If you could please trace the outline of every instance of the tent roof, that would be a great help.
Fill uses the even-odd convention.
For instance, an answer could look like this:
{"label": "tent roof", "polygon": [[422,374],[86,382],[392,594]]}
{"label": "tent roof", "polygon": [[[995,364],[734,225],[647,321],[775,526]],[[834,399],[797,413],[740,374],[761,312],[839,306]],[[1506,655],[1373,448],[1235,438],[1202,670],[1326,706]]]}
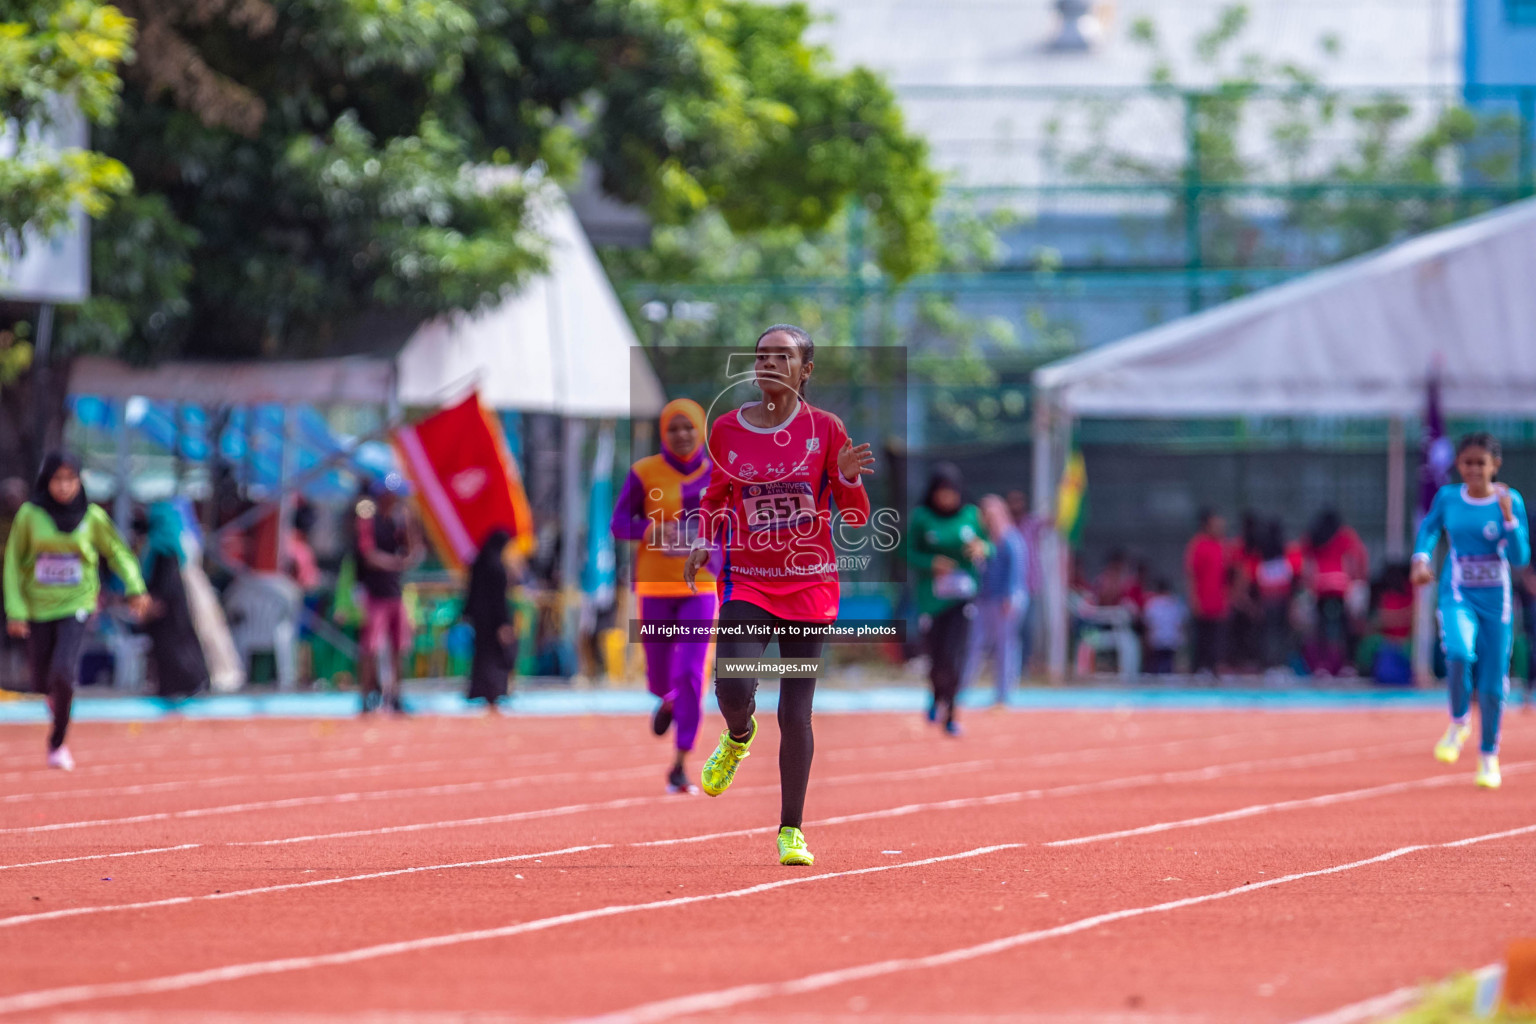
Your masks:
{"label": "tent roof", "polygon": [[1035,371],[1034,382],[1062,410],[1088,417],[1204,417],[1258,415],[1334,415],[1372,417],[1412,414],[1423,407],[1426,380],[1438,359],[1442,366],[1442,403],[1451,414],[1536,415],[1536,200],[1527,200],[1167,324]]}
{"label": "tent roof", "polygon": [[644,417],[658,414],[666,399],[603,269],[564,197],[551,188],[541,199],[536,213],[539,232],[550,240],[549,274],[534,278],[500,304],[477,313],[441,317],[420,326],[399,355],[399,398],[404,405],[436,405],[476,385],[485,403],[495,408],[555,412],[584,417]]}

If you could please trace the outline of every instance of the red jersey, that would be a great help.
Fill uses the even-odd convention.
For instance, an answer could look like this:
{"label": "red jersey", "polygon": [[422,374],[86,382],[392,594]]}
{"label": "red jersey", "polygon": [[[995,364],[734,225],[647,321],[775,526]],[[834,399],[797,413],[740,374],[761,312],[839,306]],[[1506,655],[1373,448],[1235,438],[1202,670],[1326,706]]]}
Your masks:
{"label": "red jersey", "polygon": [[1230,554],[1227,544],[1222,540],[1201,532],[1191,541],[1186,550],[1185,564],[1191,592],[1191,600],[1195,616],[1204,619],[1226,618],[1230,609]]}
{"label": "red jersey", "polygon": [[871,504],[860,480],[843,480],[836,458],[849,437],[840,419],[801,400],[793,416],[778,428],[758,428],[746,422],[738,409],[719,417],[709,431],[708,450],[713,465],[710,482],[702,498],[703,537],[721,546],[724,562],[717,585],[721,600],[744,600],[786,620],[827,623],[836,620],[839,600],[837,557],[833,542],[834,513],[854,527],[868,523]]}

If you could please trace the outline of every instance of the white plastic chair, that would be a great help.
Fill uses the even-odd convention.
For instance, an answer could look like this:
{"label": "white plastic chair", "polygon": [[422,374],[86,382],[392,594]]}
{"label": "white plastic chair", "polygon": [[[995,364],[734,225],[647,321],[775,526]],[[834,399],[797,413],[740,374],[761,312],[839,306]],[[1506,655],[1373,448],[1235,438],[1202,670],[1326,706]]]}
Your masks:
{"label": "white plastic chair", "polygon": [[247,573],[238,577],[225,592],[224,605],[235,646],[249,674],[253,654],[269,651],[274,655],[278,690],[291,691],[297,686],[296,641],[303,596],[297,585],[284,575],[271,573]]}

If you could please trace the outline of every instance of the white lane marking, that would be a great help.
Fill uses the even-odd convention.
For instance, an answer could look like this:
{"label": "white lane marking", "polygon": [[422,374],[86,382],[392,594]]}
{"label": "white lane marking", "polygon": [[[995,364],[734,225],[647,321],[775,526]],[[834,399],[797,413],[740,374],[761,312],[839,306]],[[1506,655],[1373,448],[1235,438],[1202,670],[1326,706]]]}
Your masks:
{"label": "white lane marking", "polygon": [[[0,797],[0,803],[8,803],[81,797],[126,796],[152,794],[241,784],[315,780],[365,778],[411,771],[429,772],[478,769],[488,764],[504,769],[506,760],[488,755],[466,759],[417,762],[404,762],[245,776],[229,776],[135,784],[121,787],[12,794]],[[615,770],[635,774],[654,772],[654,767],[647,765]]]}
{"label": "white lane marking", "polygon": [[[1425,988],[1422,984],[1404,987],[1295,1022],[1295,1024],[1361,1024],[1368,1021],[1373,1021],[1403,1009],[1410,1003],[1424,994]],[[1500,970],[1501,964],[1486,965],[1471,972],[1479,981]]]}
{"label": "white lane marking", "polygon": [[[1139,827],[1050,842],[1042,845],[1053,847],[1065,847],[1158,833],[1169,830],[1244,819],[1277,811],[1326,806],[1419,789],[1466,783],[1465,776],[1458,774],[1428,777],[1312,797],[1252,805],[1234,810],[1179,821],[1156,823]],[[1536,762],[1519,762],[1502,769],[1507,773],[1513,774],[1529,770]]]}
{"label": "white lane marking", "polygon": [[[667,840],[601,844],[596,846],[573,847],[568,850],[517,856],[490,861],[472,861],[432,865],[420,868],[378,872],[198,896],[169,897],[160,900],[137,903],[80,907],[0,919],[0,928],[25,923],[124,910],[180,905],[196,901],[277,892],[292,889],[387,877],[423,870],[444,870],[533,857],[556,856],[562,853],[614,847],[635,848],[682,844],[773,832],[773,826],[702,834]],[[1235,763],[1182,771],[1130,777],[1146,782],[1199,781],[1263,767],[1293,767],[1299,764],[1331,763],[1361,758],[1369,748],[1361,751],[1339,751]],[[526,820],[532,816],[549,817],[555,811],[578,813],[566,807],[496,816],[497,820]],[[1088,783],[1058,788],[1069,793],[1080,793],[1087,787],[1108,784],[1109,788],[1120,788],[1125,779],[1112,779],[1100,784]],[[812,822],[811,826],[841,823],[849,819],[864,820],[884,812],[866,812],[858,815]],[[1171,823],[1169,827],[1193,826],[1210,820],[1212,815]],[[225,845],[279,845],[300,840],[288,839]],[[1054,795],[1058,790],[1036,790],[1041,796]],[[1284,809],[1284,805],[1254,805],[1263,808]],[[1393,750],[1401,745],[1389,744],[1377,749]],[[587,810],[596,805],[575,805]]]}
{"label": "white lane marking", "polygon": [[[1141,774],[1091,782],[1015,791],[997,794],[909,804],[891,808],[834,816],[811,822],[808,828],[906,816],[934,811],[964,809],[1008,804],[1041,798],[1111,791],[1147,785],[1209,780],[1229,775],[1270,768],[1314,766],[1364,760],[1369,753],[1399,751],[1409,746],[1416,748],[1422,745],[1416,741],[1404,743],[1230,763],[1193,769]],[[776,831],[774,827],[742,829],[698,836],[663,839],[634,844],[644,846],[666,846],[687,844],[731,836],[744,836]],[[1230,814],[1255,813],[1251,807]]]}
{"label": "white lane marking", "polygon": [[205,844],[189,843],[172,846],[78,856],[12,864],[0,865],[0,870],[34,867],[101,859],[127,857],[186,850],[200,848]]}
{"label": "white lane marking", "polygon": [[0,834],[37,833],[180,819],[192,819],[264,810],[388,800],[406,797],[456,795],[497,791],[523,786],[555,783],[560,781],[585,782],[598,778],[616,778],[636,775],[654,770],[643,765],[609,772],[566,772],[536,776],[518,776],[514,778],[443,784],[421,787],[302,796],[174,811],[155,812],[108,819],[97,819],[0,828]]}
{"label": "white lane marking", "polygon": [[240,897],[336,885],[346,883],[461,868],[481,867],[611,848],[613,844],[600,843],[494,858],[409,867],[348,876],[321,879],[194,896],[171,897],[135,903],[90,907],[79,907],[0,918],[0,929],[24,924],[115,911],[137,910],[182,905],[195,902],[225,900]]}
{"label": "white lane marking", "polygon": [[125,982],[80,985],[0,996],[0,1014],[11,1014],[100,999],[124,997],[181,990],[258,976],[355,963],[401,954],[510,937],[616,916],[752,896],[792,886],[838,878],[862,876],[979,857],[1024,846],[1016,843],[980,847],[960,853],[843,871],[801,875],[739,889],[642,903],[618,904],[491,928],[378,944],[334,953],[260,961]]}
{"label": "white lane marking", "polygon": [[927,956],[892,959],[807,975],[793,980],[753,984],[662,1000],[571,1022],[575,1024],[648,1024],[699,1013],[718,1011],[759,1000],[797,995],[882,976],[952,965],[1051,939],[1081,933],[1103,925],[1148,915],[1166,913],[1297,881],[1335,874],[1384,863],[1421,851],[1467,845],[1536,832],[1536,825],[1477,836],[1453,843],[1419,844],[1402,847],[1376,856],[1326,868],[1292,874],[1203,895],[1095,915],[1050,928],[1027,931]]}

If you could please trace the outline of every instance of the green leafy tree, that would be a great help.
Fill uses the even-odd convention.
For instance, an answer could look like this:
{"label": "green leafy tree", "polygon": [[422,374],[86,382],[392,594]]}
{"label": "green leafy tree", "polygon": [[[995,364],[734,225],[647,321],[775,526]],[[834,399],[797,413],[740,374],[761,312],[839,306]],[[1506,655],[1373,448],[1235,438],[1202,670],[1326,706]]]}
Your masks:
{"label": "green leafy tree", "polygon": [[78,349],[116,349],[143,360],[184,353],[225,357],[317,354],[353,345],[363,319],[404,329],[422,317],[490,302],[543,266],[544,245],[529,214],[543,180],[569,181],[584,161],[597,166],[604,189],[668,226],[714,216],[737,233],[824,229],[854,199],[871,209],[871,252],[886,272],[900,276],[922,269],[938,255],[930,213],[939,188],[920,141],[906,133],[890,91],[867,71],[835,71],[827,54],[802,39],[810,18],[805,9],[727,0],[290,0],[124,0],[144,29],[119,124],[102,136],[103,147],[133,170],[143,200],[101,227],[107,259],[96,267],[97,300],[71,318],[66,337]]}
{"label": "green leafy tree", "polygon": [[[116,113],[121,85],[117,67],[129,54],[133,27],[117,8],[94,0],[0,1],[0,115],[7,154],[0,158],[0,249],[12,258],[24,253],[29,236],[46,237],[67,225],[78,210],[97,217],[131,187],[131,177],[122,163],[100,153],[59,144],[58,127],[75,114],[95,124],[109,123]],[[0,364],[0,385],[12,383],[29,362],[25,325],[20,332],[7,329]]]}
{"label": "green leafy tree", "polygon": [[[1118,99],[1084,102],[1065,109],[1049,130],[1060,141],[1069,124],[1084,130],[1087,141],[1060,155],[1058,163],[1066,178],[1087,183],[1139,184],[1171,195],[1169,225],[1183,234],[1192,260],[1206,267],[1240,267],[1301,261],[1313,265],[1351,256],[1444,224],[1519,195],[1513,174],[1518,143],[1517,120],[1507,115],[1480,115],[1454,104],[1428,114],[1405,97],[1388,91],[1358,99],[1326,84],[1326,65],[1342,56],[1336,36],[1318,39],[1319,67],[1270,59],[1248,39],[1249,8],[1237,3],[1221,11],[1212,27],[1194,40],[1193,64],[1215,84],[1196,90],[1183,90],[1152,19],[1141,19],[1132,27],[1131,38],[1153,56],[1149,95],[1179,116],[1185,144],[1176,156],[1158,157],[1125,144],[1132,122],[1147,110]],[[1254,199],[1279,199],[1284,223],[1308,244],[1300,251],[1280,245],[1262,231],[1254,214]],[[1480,188],[1462,189],[1469,179]]]}

